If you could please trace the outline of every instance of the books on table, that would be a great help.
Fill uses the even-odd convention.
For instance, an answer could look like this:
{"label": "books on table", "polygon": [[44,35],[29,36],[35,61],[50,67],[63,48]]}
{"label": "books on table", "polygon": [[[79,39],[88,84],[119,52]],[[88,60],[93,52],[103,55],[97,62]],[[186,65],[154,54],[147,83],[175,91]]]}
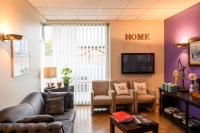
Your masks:
{"label": "books on table", "polygon": [[130,122],[134,120],[134,119],[133,115],[130,114],[123,111],[119,111],[121,112],[116,112],[111,115],[115,118],[115,120],[118,122],[122,122],[120,123],[126,122]]}

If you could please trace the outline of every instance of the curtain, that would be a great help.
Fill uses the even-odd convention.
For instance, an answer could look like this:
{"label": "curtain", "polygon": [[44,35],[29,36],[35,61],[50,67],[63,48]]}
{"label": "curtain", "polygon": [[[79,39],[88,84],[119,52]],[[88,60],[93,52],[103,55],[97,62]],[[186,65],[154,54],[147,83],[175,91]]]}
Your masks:
{"label": "curtain", "polygon": [[52,33],[53,53],[55,60],[55,65],[57,68],[57,77],[62,79],[62,76],[61,72],[64,67],[68,67],[72,69],[72,75],[71,83],[74,87],[74,103],[77,105],[89,105],[90,103],[91,82],[94,80],[104,80],[108,79],[108,28],[107,24],[66,24],[64,25],[52,25]]}

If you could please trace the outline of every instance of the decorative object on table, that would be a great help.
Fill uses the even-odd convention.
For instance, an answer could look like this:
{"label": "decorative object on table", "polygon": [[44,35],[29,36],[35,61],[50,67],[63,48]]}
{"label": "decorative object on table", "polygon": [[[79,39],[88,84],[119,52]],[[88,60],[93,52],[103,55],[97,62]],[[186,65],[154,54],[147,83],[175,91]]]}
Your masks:
{"label": "decorative object on table", "polygon": [[61,80],[60,82],[57,82],[57,87],[60,88],[61,88],[62,84]]}
{"label": "decorative object on table", "polygon": [[56,68],[57,67],[44,67],[43,72],[44,70],[44,78],[48,78],[49,80],[48,84],[48,88],[54,88],[55,86],[54,87],[54,83],[51,82],[52,77],[53,78],[56,78],[57,77]]}
{"label": "decorative object on table", "polygon": [[181,78],[182,82],[182,86],[180,90],[179,88],[179,91],[184,92],[188,92],[188,91],[185,86],[185,79],[186,81],[185,71],[186,67],[182,65],[182,63],[179,57],[178,63],[178,67]]}
{"label": "decorative object on table", "polygon": [[197,78],[196,81],[198,84],[198,91],[200,94],[200,78]]}
{"label": "decorative object on table", "polygon": [[180,77],[179,72],[179,71],[175,69],[173,72],[174,82],[174,84],[178,85],[179,75]]}
{"label": "decorative object on table", "polygon": [[63,68],[62,72],[63,76],[63,80],[64,86],[68,86],[70,82],[71,76],[69,75],[73,72],[72,71],[70,68],[66,67],[64,68]]}
{"label": "decorative object on table", "polygon": [[200,99],[200,93],[196,92],[192,92],[191,95],[196,98]]}
{"label": "decorative object on table", "polygon": [[196,66],[200,66],[200,38],[197,38],[193,40],[189,43],[189,52],[188,50],[189,56],[189,65],[195,67]]}
{"label": "decorative object on table", "polygon": [[16,77],[27,73],[30,73],[31,70],[30,65],[30,56],[29,41],[25,39],[23,40],[12,40],[11,43],[11,69],[12,67],[11,75],[12,77]]}
{"label": "decorative object on table", "polygon": [[195,85],[194,84],[197,78],[197,75],[194,73],[190,73],[188,76],[191,82],[189,90],[190,94],[195,91]]}
{"label": "decorative object on table", "polygon": [[168,83],[166,87],[168,87],[164,90],[167,92],[172,93],[176,93],[179,88],[176,84],[170,83]]}

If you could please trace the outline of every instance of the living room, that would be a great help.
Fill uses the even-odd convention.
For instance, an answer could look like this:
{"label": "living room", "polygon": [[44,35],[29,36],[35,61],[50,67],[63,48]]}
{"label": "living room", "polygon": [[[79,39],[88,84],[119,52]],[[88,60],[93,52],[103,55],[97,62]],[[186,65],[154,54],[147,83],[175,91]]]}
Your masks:
{"label": "living room", "polygon": [[[1,85],[0,90],[0,132],[25,132],[30,129],[31,132],[42,130],[39,132],[72,132],[76,133],[83,132],[93,133],[122,132],[141,132],[150,131],[162,133],[168,133],[172,131],[176,133],[189,132],[198,132],[200,128],[191,129],[189,117],[199,120],[200,112],[198,108],[200,104],[199,95],[196,91],[199,87],[200,69],[198,41],[200,35],[199,16],[200,6],[199,0],[81,0],[0,0],[0,76]],[[110,115],[123,111],[130,113],[140,114],[149,118],[156,123],[155,127],[141,127],[136,124],[139,129],[132,129],[122,128],[124,123],[116,124],[115,120]],[[169,105],[173,107],[178,106],[178,109],[184,112],[186,125],[178,123],[178,125],[173,118],[167,116],[164,111]],[[55,100],[62,102],[64,114],[54,117],[50,115],[42,115],[52,113],[50,108],[59,109],[51,98],[55,98],[56,92],[61,93]],[[146,89],[144,93],[149,95],[139,95],[136,85]],[[35,115],[42,120],[35,122],[27,122],[27,119],[34,119]],[[143,63],[134,64],[136,58],[141,58]],[[172,95],[165,92],[169,91],[175,91]],[[30,123],[35,123],[32,127],[28,127]],[[113,132],[113,126],[118,127]],[[108,97],[101,99],[101,95]],[[193,99],[193,94],[198,97]],[[68,117],[65,112],[70,113]]]}

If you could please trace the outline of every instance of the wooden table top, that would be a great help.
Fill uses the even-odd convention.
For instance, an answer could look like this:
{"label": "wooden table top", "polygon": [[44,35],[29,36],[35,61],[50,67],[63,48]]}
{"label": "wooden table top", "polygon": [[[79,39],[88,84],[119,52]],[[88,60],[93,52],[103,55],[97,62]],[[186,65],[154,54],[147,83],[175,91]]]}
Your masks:
{"label": "wooden table top", "polygon": [[149,131],[153,128],[158,127],[159,124],[156,122],[152,120],[153,122],[150,124],[141,125],[137,124],[136,123],[134,120],[131,122],[121,123],[116,121],[114,117],[111,115],[110,114],[110,119],[111,119],[113,124],[123,131],[133,131],[133,130],[137,132],[137,131],[140,132],[142,131],[143,132]]}

